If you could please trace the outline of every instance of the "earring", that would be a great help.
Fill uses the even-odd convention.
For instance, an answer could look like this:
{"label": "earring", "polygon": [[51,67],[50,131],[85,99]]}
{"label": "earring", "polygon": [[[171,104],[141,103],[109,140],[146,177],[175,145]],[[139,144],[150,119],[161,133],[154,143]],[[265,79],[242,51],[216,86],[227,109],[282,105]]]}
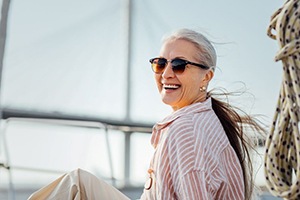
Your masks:
{"label": "earring", "polygon": [[200,92],[205,92],[206,91],[206,87],[204,86],[203,86],[199,88]]}

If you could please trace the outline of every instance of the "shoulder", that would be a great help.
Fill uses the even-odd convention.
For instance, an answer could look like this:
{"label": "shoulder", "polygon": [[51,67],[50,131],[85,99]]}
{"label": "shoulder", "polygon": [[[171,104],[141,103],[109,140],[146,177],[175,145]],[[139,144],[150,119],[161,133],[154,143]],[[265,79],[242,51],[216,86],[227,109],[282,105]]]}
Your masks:
{"label": "shoulder", "polygon": [[216,126],[221,127],[221,125],[218,119],[213,110],[207,110],[200,112],[190,113],[183,115],[180,116],[170,123],[169,127],[169,131],[176,132],[174,133],[179,133],[184,131],[188,131],[199,132],[197,131],[208,129],[212,127],[210,126]]}
{"label": "shoulder", "polygon": [[193,155],[197,161],[211,157],[208,159],[219,159],[216,157],[220,156],[220,152],[229,144],[227,137],[223,128],[220,122],[215,114],[212,110],[208,110],[204,112],[195,113],[181,116],[172,122],[165,130],[166,136],[166,144],[171,152],[178,151],[185,151],[189,150],[189,153]]}
{"label": "shoulder", "polygon": [[231,151],[231,146],[229,142],[228,138],[222,125],[215,113],[211,109],[211,111],[200,113],[195,115],[193,121],[194,119],[194,137],[195,143],[194,141],[195,148],[194,146],[195,152],[195,168],[199,170],[206,170],[210,173],[219,167],[220,161],[223,156],[225,151],[229,148]]}
{"label": "shoulder", "polygon": [[229,143],[228,139],[224,130],[218,118],[215,114],[213,110],[207,110],[204,112],[198,112],[191,114],[187,115],[183,115],[179,117],[170,124],[167,129],[167,138],[169,142],[176,143],[180,144],[189,140],[193,146],[198,149],[208,148],[209,149],[213,149],[213,153],[220,153]]}
{"label": "shoulder", "polygon": [[221,153],[229,144],[229,142],[227,136],[223,127],[220,121],[212,109],[209,111],[195,114],[193,121],[194,121],[194,130],[196,135],[197,141],[196,143],[200,145],[199,148],[202,147],[209,148],[207,149],[212,149],[215,154]]}

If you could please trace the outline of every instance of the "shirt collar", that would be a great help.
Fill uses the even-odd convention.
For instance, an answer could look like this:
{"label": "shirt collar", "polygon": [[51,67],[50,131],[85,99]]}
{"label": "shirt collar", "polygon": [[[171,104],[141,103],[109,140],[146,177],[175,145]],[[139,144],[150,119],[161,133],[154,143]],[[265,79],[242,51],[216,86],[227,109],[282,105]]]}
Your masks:
{"label": "shirt collar", "polygon": [[208,98],[206,101],[202,102],[195,103],[184,107],[174,112],[162,120],[156,123],[154,127],[153,126],[152,137],[151,142],[154,147],[156,147],[159,141],[161,129],[165,128],[167,126],[178,118],[184,115],[193,115],[193,114],[205,111],[212,109],[211,100],[211,98]]}

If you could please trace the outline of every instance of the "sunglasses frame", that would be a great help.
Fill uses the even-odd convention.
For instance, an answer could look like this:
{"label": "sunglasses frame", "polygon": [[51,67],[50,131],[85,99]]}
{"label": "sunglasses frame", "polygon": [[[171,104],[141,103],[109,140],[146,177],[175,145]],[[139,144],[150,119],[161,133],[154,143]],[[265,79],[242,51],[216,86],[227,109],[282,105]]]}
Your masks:
{"label": "sunglasses frame", "polygon": [[[184,61],[184,67],[185,67],[183,71],[180,73],[176,72],[175,73],[174,68],[172,64],[172,69],[175,74],[181,74],[185,71],[186,67],[188,64],[196,66],[206,70],[210,68],[209,67],[201,64],[196,63],[180,58],[176,58],[169,60],[168,60],[165,58],[160,57],[156,57],[149,60],[149,61],[151,64],[152,71],[157,74],[160,74],[164,72],[165,68],[170,61],[171,65],[174,60],[179,60]],[[164,68],[162,72],[155,72],[152,66],[154,62],[154,60],[156,60],[157,59],[161,59],[166,61]]]}

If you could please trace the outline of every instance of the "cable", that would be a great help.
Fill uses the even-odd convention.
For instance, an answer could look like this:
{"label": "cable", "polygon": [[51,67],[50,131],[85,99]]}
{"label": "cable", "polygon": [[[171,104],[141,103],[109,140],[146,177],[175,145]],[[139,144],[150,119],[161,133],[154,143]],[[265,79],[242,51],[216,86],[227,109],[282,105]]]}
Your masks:
{"label": "cable", "polygon": [[[283,78],[276,110],[270,132],[266,142],[265,165],[265,173],[267,186],[272,194],[285,199],[300,199],[300,138],[298,125],[300,117],[300,113],[299,109],[300,105],[300,56],[299,52],[300,48],[300,40],[299,36],[300,32],[300,7],[299,0],[289,0],[284,3],[285,4],[272,15],[270,24],[267,32],[268,36],[278,41],[280,49],[276,55],[275,60],[280,61],[281,59],[283,66]],[[272,33],[272,31],[276,32],[276,35]]]}

